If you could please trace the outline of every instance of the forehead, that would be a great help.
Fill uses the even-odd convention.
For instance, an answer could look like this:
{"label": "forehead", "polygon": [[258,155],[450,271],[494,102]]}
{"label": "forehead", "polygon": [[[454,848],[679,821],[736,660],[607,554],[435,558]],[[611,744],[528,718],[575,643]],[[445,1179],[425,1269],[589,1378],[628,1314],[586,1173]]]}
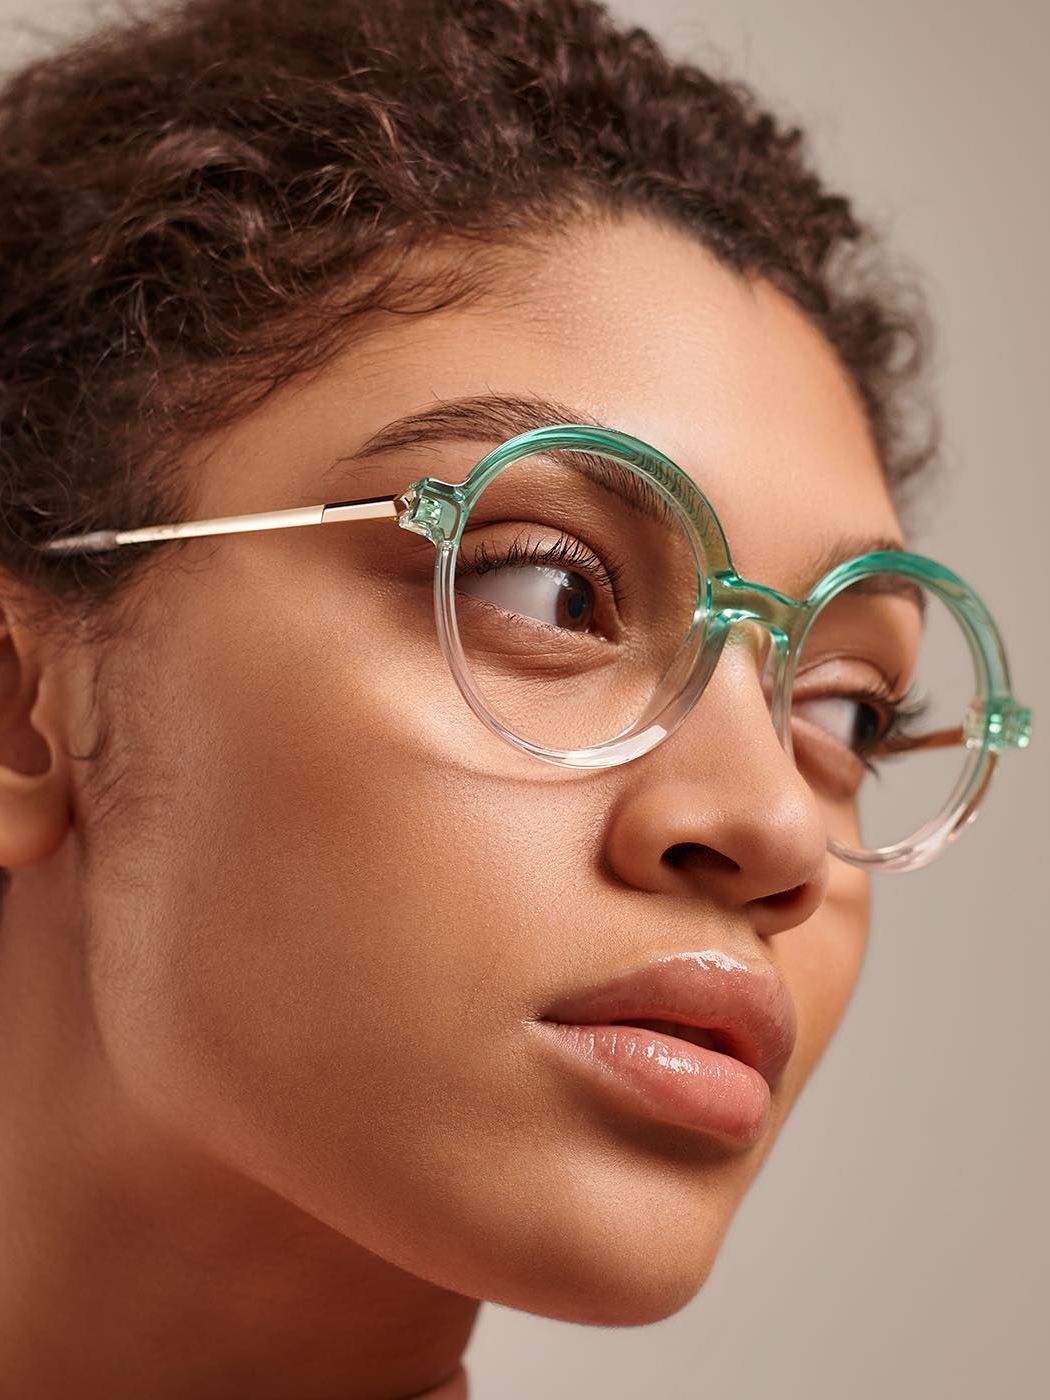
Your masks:
{"label": "forehead", "polygon": [[[592,419],[649,441],[693,476],[722,519],[739,572],[795,593],[812,579],[806,563],[848,536],[900,537],[901,532],[857,391],[828,342],[792,302],[767,282],[738,277],[683,233],[639,217],[583,226],[507,257],[491,281],[496,292],[468,305],[419,316],[391,318],[303,384],[290,386],[230,433],[213,458],[205,491],[218,491],[223,508],[246,511],[243,463],[251,458],[251,498],[267,510],[294,494],[312,502],[324,470],[399,417],[459,397],[491,394],[538,395],[576,406]],[[326,499],[395,492],[425,473],[458,480],[488,448],[475,440],[406,449],[356,479],[353,467],[325,480]]]}

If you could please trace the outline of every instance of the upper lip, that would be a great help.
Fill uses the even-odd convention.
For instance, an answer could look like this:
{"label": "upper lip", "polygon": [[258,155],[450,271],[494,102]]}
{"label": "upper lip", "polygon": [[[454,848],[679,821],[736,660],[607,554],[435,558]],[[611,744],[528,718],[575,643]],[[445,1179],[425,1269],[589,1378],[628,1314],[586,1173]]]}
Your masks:
{"label": "upper lip", "polygon": [[717,950],[669,955],[621,973],[611,980],[559,1002],[544,1013],[544,1019],[573,1024],[589,1024],[660,1019],[710,1031],[718,1049],[757,1069],[773,1089],[791,1056],[796,1038],[795,1006],[781,978],[769,964],[750,966]]}

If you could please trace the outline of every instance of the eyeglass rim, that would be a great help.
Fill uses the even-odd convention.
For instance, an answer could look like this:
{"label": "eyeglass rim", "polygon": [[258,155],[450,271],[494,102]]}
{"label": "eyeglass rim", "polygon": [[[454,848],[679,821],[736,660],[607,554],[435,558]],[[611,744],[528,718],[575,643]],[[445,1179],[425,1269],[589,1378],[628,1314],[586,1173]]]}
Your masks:
{"label": "eyeglass rim", "polygon": [[[533,757],[561,766],[590,769],[614,767],[642,756],[669,738],[701,696],[722,648],[710,626],[729,612],[739,615],[741,596],[749,598],[755,618],[784,637],[788,660],[780,671],[778,694],[790,695],[802,641],[830,599],[865,577],[893,572],[913,579],[943,600],[966,636],[980,684],[968,722],[980,728],[979,741],[965,744],[971,755],[938,814],[893,846],[855,850],[828,834],[828,849],[852,865],[894,871],[916,869],[930,861],[974,819],[1002,748],[1027,746],[1031,713],[1013,697],[1004,643],[998,628],[977,592],[955,572],[928,557],[908,551],[876,551],[842,562],[822,577],[802,600],[738,575],[725,533],[711,502],[688,474],[652,445],[618,430],[566,423],[532,429],[512,437],[481,459],[461,482],[450,483],[431,476],[420,478],[398,499],[409,507],[398,523],[427,537],[436,547],[434,598],[439,637],[446,661],[467,704],[492,732]],[[586,749],[558,750],[528,741],[499,721],[475,686],[456,621],[454,575],[458,548],[474,505],[488,485],[513,463],[541,451],[580,447],[606,454],[649,481],[685,525],[698,560],[714,557],[714,567],[698,568],[699,592],[706,588],[708,632],[684,684],[660,711],[651,715],[646,728]],[[776,729],[791,754],[790,715],[782,715]]]}

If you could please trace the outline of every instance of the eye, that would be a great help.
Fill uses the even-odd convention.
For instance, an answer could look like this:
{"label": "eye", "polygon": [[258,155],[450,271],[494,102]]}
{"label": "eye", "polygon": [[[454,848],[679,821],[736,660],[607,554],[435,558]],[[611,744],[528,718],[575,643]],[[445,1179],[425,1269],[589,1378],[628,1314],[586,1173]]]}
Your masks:
{"label": "eye", "polygon": [[546,567],[508,567],[500,569],[491,569],[468,585],[464,585],[462,572],[457,582],[457,590],[495,604],[509,613],[531,618],[565,630],[583,632],[589,631],[595,607],[595,598],[591,584],[584,576],[576,572]]}
{"label": "eye", "polygon": [[895,698],[886,687],[876,687],[847,694],[819,696],[797,701],[792,709],[795,715],[818,728],[836,743],[860,759],[871,772],[876,771],[872,755],[882,757],[891,751],[894,743],[914,737],[916,722],[927,716],[929,701],[910,693]]}
{"label": "eye", "polygon": [[596,628],[596,614],[599,618],[616,607],[615,583],[622,570],[618,563],[608,567],[579,541],[564,534],[555,542],[523,544],[517,539],[508,546],[494,546],[485,539],[461,551],[456,573],[456,590],[492,603],[509,613],[573,633],[603,636]]}
{"label": "eye", "polygon": [[841,746],[855,753],[863,751],[878,739],[883,719],[873,704],[848,696],[826,696],[797,703],[794,712],[820,729]]}

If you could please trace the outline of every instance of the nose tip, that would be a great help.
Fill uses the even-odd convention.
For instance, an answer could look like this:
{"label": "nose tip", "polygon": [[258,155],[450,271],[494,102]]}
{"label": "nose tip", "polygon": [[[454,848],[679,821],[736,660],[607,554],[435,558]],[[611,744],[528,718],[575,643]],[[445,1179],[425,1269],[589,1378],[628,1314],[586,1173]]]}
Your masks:
{"label": "nose tip", "polygon": [[662,862],[680,874],[680,878],[734,906],[746,908],[760,933],[774,933],[804,921],[822,904],[829,881],[825,830],[811,800],[792,791],[748,808],[724,809],[705,823],[707,839],[689,839],[672,842],[661,855]]}

